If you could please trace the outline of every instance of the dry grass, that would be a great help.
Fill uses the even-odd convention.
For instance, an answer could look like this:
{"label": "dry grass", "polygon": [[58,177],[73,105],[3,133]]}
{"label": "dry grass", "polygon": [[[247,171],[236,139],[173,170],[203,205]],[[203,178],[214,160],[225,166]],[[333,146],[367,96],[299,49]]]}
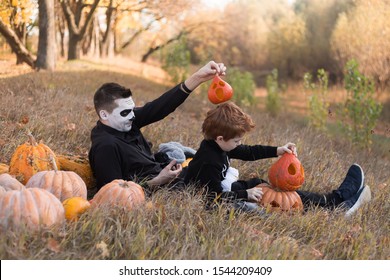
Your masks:
{"label": "dry grass", "polygon": [[[186,192],[170,192],[163,190],[148,198],[148,203],[136,211],[125,213],[119,209],[87,212],[78,222],[69,223],[62,227],[34,233],[24,230],[17,232],[3,230],[0,239],[0,259],[386,259],[390,259],[390,205],[389,150],[359,150],[341,136],[333,137],[319,133],[306,126],[304,120],[287,112],[275,120],[259,109],[247,108],[257,124],[256,129],[246,137],[245,142],[278,145],[291,141],[297,143],[300,159],[305,168],[306,180],[303,190],[326,192],[338,187],[348,167],[354,162],[358,162],[365,170],[367,184],[371,186],[374,199],[349,220],[345,220],[342,213],[311,209],[303,214],[292,215],[276,213],[266,218],[240,213],[228,213],[224,207],[212,212],[203,209],[202,195],[190,189]],[[57,153],[88,154],[90,131],[97,119],[92,104],[93,93],[103,82],[114,81],[131,87],[137,104],[141,105],[162,93],[168,87],[124,73],[116,73],[112,69],[97,68],[92,64],[80,63],[66,64],[54,73],[37,72],[0,79],[1,110],[0,115],[0,162],[7,163],[16,147],[26,141],[25,129],[30,129],[38,140],[42,140]],[[201,140],[200,126],[206,112],[212,106],[205,97],[195,93],[173,114],[161,122],[144,129],[145,136],[154,143],[154,150],[162,142],[175,141],[196,148]],[[267,170],[274,160],[263,160],[255,162],[233,162],[244,178],[254,172],[267,179]],[[383,143],[389,143],[387,137]]]}

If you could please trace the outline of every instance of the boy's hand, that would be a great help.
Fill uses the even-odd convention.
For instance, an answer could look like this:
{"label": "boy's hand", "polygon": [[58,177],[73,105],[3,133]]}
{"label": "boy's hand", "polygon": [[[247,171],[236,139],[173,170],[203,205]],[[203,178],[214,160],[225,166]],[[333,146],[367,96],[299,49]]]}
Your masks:
{"label": "boy's hand", "polygon": [[293,143],[289,142],[283,146],[277,148],[277,155],[279,156],[285,154],[283,153],[295,154],[293,155],[297,156],[297,152],[296,145]]}
{"label": "boy's hand", "polygon": [[255,188],[247,189],[248,197],[248,201],[254,202],[258,202],[261,201],[263,193],[262,188],[257,187],[253,187]]}

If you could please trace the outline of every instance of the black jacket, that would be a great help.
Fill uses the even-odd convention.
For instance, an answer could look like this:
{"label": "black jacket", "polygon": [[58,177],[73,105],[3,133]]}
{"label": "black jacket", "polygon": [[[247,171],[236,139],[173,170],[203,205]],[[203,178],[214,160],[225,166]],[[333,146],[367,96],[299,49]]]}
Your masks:
{"label": "black jacket", "polygon": [[138,107],[134,109],[135,119],[129,132],[121,132],[103,124],[99,120],[96,126],[92,129],[91,136],[92,145],[89,154],[89,159],[92,170],[95,177],[97,190],[114,179],[120,179],[138,181],[155,177],[162,169],[162,165],[155,160],[148,143],[140,130],[142,127],[161,120],[171,113],[180,105],[184,102],[189,95],[181,90],[179,84],[153,101],[147,103],[142,107]]}
{"label": "black jacket", "polygon": [[193,159],[190,161],[185,179],[185,183],[199,183],[200,186],[205,187],[210,198],[214,198],[220,194],[222,198],[237,199],[248,199],[246,189],[252,187],[244,181],[239,181],[232,184],[231,192],[223,192],[221,184],[225,177],[230,164],[230,159],[238,159],[246,161],[252,161],[265,158],[277,157],[277,147],[257,145],[250,146],[248,145],[240,145],[229,152],[224,152],[214,140],[203,140]]}

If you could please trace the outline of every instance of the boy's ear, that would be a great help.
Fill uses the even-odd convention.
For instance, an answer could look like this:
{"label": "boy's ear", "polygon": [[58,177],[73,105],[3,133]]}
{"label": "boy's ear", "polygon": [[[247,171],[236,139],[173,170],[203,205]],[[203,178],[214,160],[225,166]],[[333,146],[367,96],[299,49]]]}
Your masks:
{"label": "boy's ear", "polygon": [[99,117],[104,120],[107,120],[108,116],[108,115],[107,111],[103,110],[100,110],[99,113]]}
{"label": "boy's ear", "polygon": [[223,136],[218,136],[214,139],[217,141],[223,141]]}

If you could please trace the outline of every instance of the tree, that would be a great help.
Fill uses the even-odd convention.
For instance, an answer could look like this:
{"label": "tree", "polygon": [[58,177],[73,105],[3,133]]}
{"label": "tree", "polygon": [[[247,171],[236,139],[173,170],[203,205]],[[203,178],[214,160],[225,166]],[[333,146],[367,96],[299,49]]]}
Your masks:
{"label": "tree", "polygon": [[0,19],[0,32],[4,37],[14,53],[15,53],[18,59],[18,61],[23,62],[27,64],[33,68],[35,68],[35,59],[33,55],[31,54],[20,40],[16,33],[7,25],[5,24],[1,18]]}
{"label": "tree", "polygon": [[128,47],[138,39],[142,41],[144,48],[138,48],[137,50],[142,56],[141,60],[145,62],[152,54],[168,45],[181,39],[183,35],[186,35],[191,28],[186,28],[187,15],[196,10],[199,3],[195,0],[182,0],[178,2],[167,0],[157,0],[153,1],[136,1],[137,4],[119,6],[115,24],[115,28],[117,32],[122,32],[121,34],[124,39],[119,43],[121,51]]}
{"label": "tree", "polygon": [[54,4],[54,0],[39,0],[39,31],[38,54],[36,63],[36,67],[49,70],[54,70],[55,67],[56,57],[55,27]]}
{"label": "tree", "polygon": [[375,80],[377,85],[384,87],[390,84],[390,2],[385,0],[377,0],[361,1],[355,1],[355,7],[349,11],[340,16],[332,36],[331,42],[333,54],[337,60],[339,67],[342,68],[349,60],[354,59],[359,62],[360,70],[364,75],[372,77]]}
{"label": "tree", "polygon": [[305,54],[300,64],[304,65],[306,69],[314,73],[319,69],[324,69],[330,74],[330,78],[335,76],[342,75],[343,65],[338,66],[331,51],[331,36],[340,14],[349,9],[351,5],[352,0],[329,0],[325,1],[321,0],[297,0],[294,5],[296,14],[304,20],[306,28],[305,35],[307,43],[301,53]]}
{"label": "tree", "polygon": [[80,58],[80,43],[83,39],[91,22],[94,13],[100,1],[101,0],[93,0],[92,4],[88,4],[88,1],[84,0],[61,0],[61,6],[66,20],[69,33],[68,52],[68,60],[72,60]]}
{"label": "tree", "polygon": [[4,37],[14,53],[16,54],[17,64],[25,63],[34,68],[35,66],[35,59],[31,52],[26,47],[28,29],[34,25],[33,13],[36,8],[36,1],[24,0],[16,0],[10,1],[0,0],[0,32]]}

